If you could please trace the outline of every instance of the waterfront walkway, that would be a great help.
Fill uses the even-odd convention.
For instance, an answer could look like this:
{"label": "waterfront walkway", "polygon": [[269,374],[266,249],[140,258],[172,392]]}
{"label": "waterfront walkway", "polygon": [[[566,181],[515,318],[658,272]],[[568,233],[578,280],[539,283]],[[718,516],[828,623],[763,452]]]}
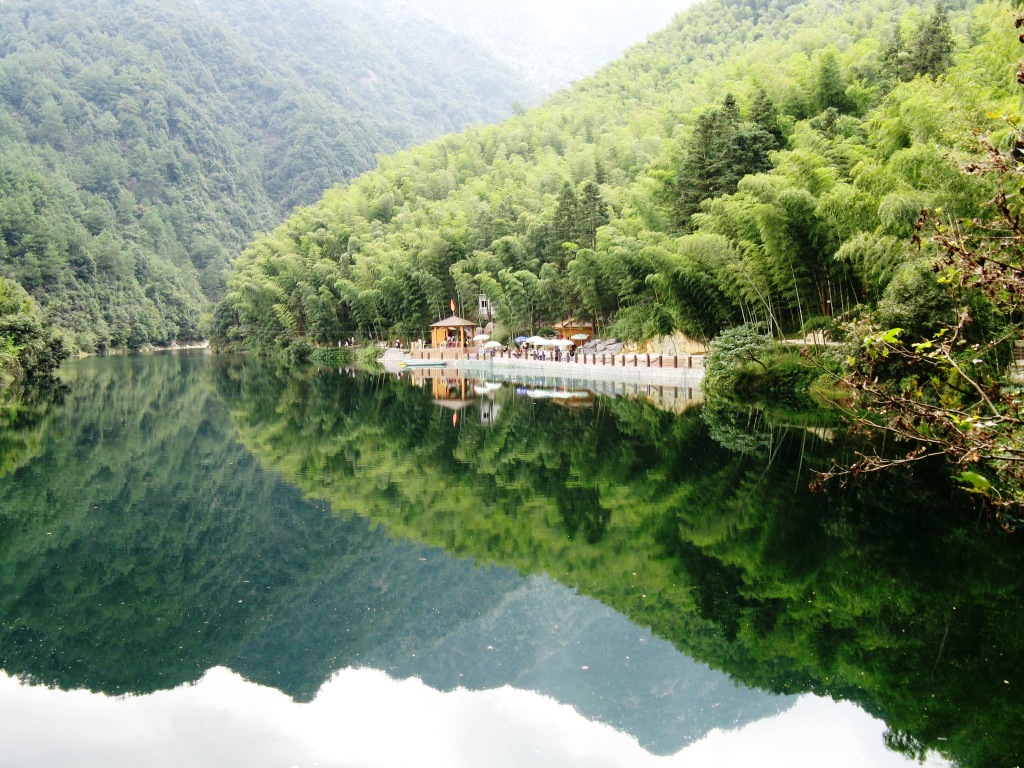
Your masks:
{"label": "waterfront walkway", "polygon": [[[405,354],[399,349],[388,349],[381,361],[386,370],[408,376],[413,380],[432,380],[456,378],[514,382],[518,384],[585,390],[610,397],[642,397],[667,410],[681,411],[704,400],[700,385],[704,373],[702,356],[651,357],[649,366],[647,355],[617,354],[613,363],[609,354],[602,365],[600,354],[594,362],[589,354],[585,364],[581,356],[571,362],[497,355],[468,353],[462,350],[434,350],[433,360],[444,359],[446,366],[442,368],[404,368],[400,365]],[[414,355],[420,359],[427,359],[426,355]]]}
{"label": "waterfront walkway", "polygon": [[450,367],[471,368],[475,371],[491,370],[511,374],[519,372],[540,375],[559,375],[582,379],[591,378],[603,380],[649,382],[674,382],[703,377],[704,355],[667,355],[638,353],[596,354],[578,354],[570,358],[557,359],[551,350],[515,354],[509,350],[488,351],[458,348],[412,349],[410,356],[417,359],[444,360]]}
{"label": "waterfront walkway", "polygon": [[[491,374],[506,376],[526,375],[535,376],[556,376],[579,381],[593,380],[623,382],[639,384],[698,386],[703,374],[703,359],[691,355],[687,367],[685,358],[676,358],[675,365],[665,365],[666,360],[652,357],[649,365],[647,355],[615,355],[614,364],[608,355],[604,364],[600,363],[601,355],[597,356],[597,362],[583,362],[580,358],[571,362],[495,356],[467,357],[452,360],[449,365],[474,376],[486,377]],[[699,359],[700,365],[694,362]]]}

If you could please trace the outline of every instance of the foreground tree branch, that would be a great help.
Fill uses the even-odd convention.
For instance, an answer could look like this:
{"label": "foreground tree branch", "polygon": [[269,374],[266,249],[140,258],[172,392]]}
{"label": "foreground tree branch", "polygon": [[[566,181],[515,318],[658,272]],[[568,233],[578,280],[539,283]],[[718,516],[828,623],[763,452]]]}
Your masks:
{"label": "foreground tree branch", "polygon": [[985,141],[985,159],[965,167],[966,173],[990,176],[996,185],[991,220],[943,221],[936,212],[924,213],[918,223],[916,242],[937,254],[933,266],[938,282],[946,287],[957,309],[952,322],[938,322],[931,338],[908,339],[903,328],[882,328],[869,322],[851,327],[861,343],[849,360],[843,384],[856,394],[855,405],[846,410],[856,427],[893,436],[908,449],[896,454],[859,454],[856,462],[820,473],[816,484],[916,462],[943,455],[959,470],[958,479],[968,491],[982,494],[1004,528],[1013,529],[1024,520],[1024,422],[1021,417],[1024,394],[1013,359],[1014,342],[1024,342],[1024,227],[1024,170],[1018,159],[1024,136],[1018,133],[1011,148],[1002,150]]}

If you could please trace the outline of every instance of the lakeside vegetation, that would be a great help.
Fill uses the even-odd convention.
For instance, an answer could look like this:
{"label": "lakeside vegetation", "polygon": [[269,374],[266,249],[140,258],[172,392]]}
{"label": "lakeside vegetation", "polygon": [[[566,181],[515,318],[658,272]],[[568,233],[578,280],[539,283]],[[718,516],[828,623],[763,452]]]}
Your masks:
{"label": "lakeside vegetation", "polygon": [[57,367],[68,354],[62,338],[44,321],[42,309],[18,284],[0,277],[0,404],[10,400],[10,393],[27,384],[35,384],[50,381]]}
{"label": "lakeside vegetation", "polygon": [[890,0],[847,2],[838,14],[831,3],[710,0],[683,13],[665,30],[573,89],[498,126],[470,130],[384,159],[378,168],[331,192],[249,247],[238,260],[210,329],[217,348],[267,351],[294,343],[323,344],[352,335],[414,339],[455,300],[468,307],[484,294],[495,309],[499,338],[511,337],[572,315],[592,320],[606,334],[638,342],[676,331],[707,342],[745,324],[775,341],[823,329],[846,346],[802,358],[775,350],[770,368],[751,375],[758,362],[719,375],[713,364],[709,384],[747,389],[747,396],[798,398],[821,370],[833,377],[827,388],[862,394],[851,406],[850,418],[910,443],[899,459],[871,456],[829,474],[857,474],[943,452],[955,461],[961,482],[987,497],[1011,528],[1024,501],[1023,434],[1017,390],[1008,376],[1013,342],[1024,334],[1018,302],[1024,248],[1014,229],[1024,207],[1019,194],[1020,92],[1015,73],[1021,53],[1010,6],[999,2],[914,4]]}

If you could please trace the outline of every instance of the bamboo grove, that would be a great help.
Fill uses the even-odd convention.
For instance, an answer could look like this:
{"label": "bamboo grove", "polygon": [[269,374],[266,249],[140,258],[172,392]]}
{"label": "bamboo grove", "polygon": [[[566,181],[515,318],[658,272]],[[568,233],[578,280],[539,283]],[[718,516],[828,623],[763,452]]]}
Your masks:
{"label": "bamboo grove", "polygon": [[448,311],[452,299],[470,308],[485,293],[496,308],[499,327],[509,335],[545,326],[571,313],[593,320],[609,333],[637,341],[677,330],[704,340],[739,322],[761,322],[778,336],[883,305],[897,315],[931,278],[928,253],[911,243],[921,209],[940,209],[953,218],[977,216],[993,193],[991,181],[961,173],[960,165],[979,152],[977,131],[1000,143],[1013,132],[1004,117],[1020,108],[1014,78],[1018,48],[1009,7],[958,2],[931,6],[881,0],[848,3],[711,0],[679,15],[670,27],[577,86],[497,126],[477,127],[380,160],[378,168],[334,189],[249,246],[237,261],[210,327],[213,342],[223,347],[265,350],[301,339],[323,345],[353,334],[411,338]]}

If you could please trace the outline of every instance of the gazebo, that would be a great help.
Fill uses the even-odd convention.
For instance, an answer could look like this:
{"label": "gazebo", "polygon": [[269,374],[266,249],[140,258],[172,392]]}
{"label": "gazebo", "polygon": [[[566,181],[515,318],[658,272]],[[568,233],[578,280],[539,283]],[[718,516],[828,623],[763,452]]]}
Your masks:
{"label": "gazebo", "polygon": [[457,332],[459,340],[458,346],[462,348],[466,347],[466,335],[467,329],[474,329],[477,324],[473,322],[454,315],[431,325],[431,344],[433,349],[441,349],[447,346],[448,341],[453,332]]}
{"label": "gazebo", "polygon": [[[560,338],[573,340],[578,345],[592,338],[594,334],[594,327],[592,323],[588,321],[583,321],[576,318],[569,318],[553,326],[554,330],[559,333]],[[576,338],[580,336],[586,336],[586,339]]]}

